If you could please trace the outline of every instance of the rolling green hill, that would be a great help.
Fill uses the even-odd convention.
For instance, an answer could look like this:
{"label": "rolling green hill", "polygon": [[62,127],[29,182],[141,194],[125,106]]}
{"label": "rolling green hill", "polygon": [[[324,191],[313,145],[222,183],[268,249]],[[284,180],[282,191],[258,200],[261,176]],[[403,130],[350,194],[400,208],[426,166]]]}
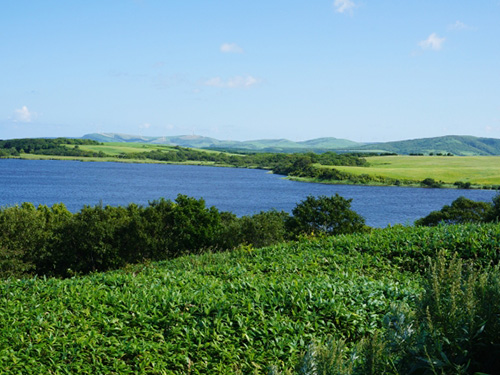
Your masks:
{"label": "rolling green hill", "polygon": [[263,152],[304,152],[308,151],[317,152],[333,151],[350,152],[365,152],[382,153],[387,152],[405,155],[410,154],[446,154],[450,153],[454,155],[463,156],[500,155],[500,139],[452,135],[448,136],[366,144],[338,138],[328,137],[296,142],[285,139],[265,139],[245,141],[230,141],[194,135],[151,137],[113,133],[95,133],[86,135],[81,138],[95,140],[101,142],[129,142],[171,145],[196,148],[211,148],[219,150],[233,150]]}
{"label": "rolling green hill", "polygon": [[363,144],[343,139],[339,139],[331,137],[315,139],[306,141],[296,142],[285,139],[267,139],[244,141],[231,141],[219,140],[212,138],[194,135],[151,137],[112,133],[94,133],[85,135],[81,138],[95,140],[101,142],[132,142],[158,144],[175,145],[186,147],[201,148],[210,148],[252,151],[281,152],[322,151],[334,150],[349,147],[355,147],[362,146]]}
{"label": "rolling green hill", "polygon": [[[442,137],[426,138],[364,145],[360,147],[355,148],[356,151],[369,152],[387,152],[401,154],[425,154],[438,153],[447,154],[449,153],[460,156],[493,155],[500,155],[500,139],[488,138],[481,138],[470,136],[458,136],[452,135]],[[350,151],[355,150],[351,147],[349,147]]]}

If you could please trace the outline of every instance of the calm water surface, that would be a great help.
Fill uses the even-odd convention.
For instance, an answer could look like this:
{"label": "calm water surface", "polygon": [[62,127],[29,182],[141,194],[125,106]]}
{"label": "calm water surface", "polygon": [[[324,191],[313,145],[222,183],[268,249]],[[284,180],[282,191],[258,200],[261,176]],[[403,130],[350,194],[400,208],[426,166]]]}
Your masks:
{"label": "calm water surface", "polygon": [[216,206],[219,210],[232,212],[240,216],[275,209],[290,212],[296,204],[310,195],[333,195],[337,193],[346,198],[353,198],[352,208],[364,217],[368,225],[376,227],[398,224],[409,224],[461,196],[476,200],[490,201],[495,196],[495,191],[479,190],[434,189],[313,184],[290,181],[261,170],[154,164],[137,164],[102,162],[54,161],[33,161],[13,159],[0,159],[0,206],[19,204],[23,202],[50,205],[61,202],[65,204],[70,211],[77,212],[85,205],[95,205],[101,202],[105,205],[125,205],[132,203],[147,205],[149,201],[162,197],[173,200],[179,194],[205,199],[207,206]]}

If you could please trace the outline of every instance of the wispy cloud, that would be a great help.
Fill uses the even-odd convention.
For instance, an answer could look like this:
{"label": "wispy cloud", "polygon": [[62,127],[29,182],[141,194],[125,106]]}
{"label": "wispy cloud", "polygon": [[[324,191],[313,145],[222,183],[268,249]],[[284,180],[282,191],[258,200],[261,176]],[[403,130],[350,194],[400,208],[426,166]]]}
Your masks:
{"label": "wispy cloud", "polygon": [[352,12],[353,10],[357,5],[351,0],[335,0],[333,4],[335,11],[339,13]]}
{"label": "wispy cloud", "polygon": [[150,123],[145,123],[141,125],[138,127],[141,129],[148,129],[152,126],[151,125]]}
{"label": "wispy cloud", "polygon": [[28,106],[23,106],[22,108],[18,109],[15,110],[13,118],[14,122],[23,123],[29,123],[32,121],[33,117],[35,114],[31,112],[30,111],[27,107]]}
{"label": "wispy cloud", "polygon": [[419,42],[419,46],[424,50],[429,49],[437,51],[442,49],[442,46],[446,38],[442,37],[444,38],[439,37],[436,33],[432,33],[428,38]]}
{"label": "wispy cloud", "polygon": [[249,76],[238,76],[231,78],[227,80],[224,80],[220,77],[215,77],[208,80],[203,83],[207,86],[226,88],[248,88],[257,84],[261,81],[253,76],[247,75]]}
{"label": "wispy cloud", "polygon": [[454,23],[449,25],[448,28],[449,31],[454,31],[469,30],[473,29],[472,27],[458,20]]}
{"label": "wispy cloud", "polygon": [[244,52],[242,48],[238,45],[235,43],[225,43],[220,46],[220,51],[224,53],[242,53]]}

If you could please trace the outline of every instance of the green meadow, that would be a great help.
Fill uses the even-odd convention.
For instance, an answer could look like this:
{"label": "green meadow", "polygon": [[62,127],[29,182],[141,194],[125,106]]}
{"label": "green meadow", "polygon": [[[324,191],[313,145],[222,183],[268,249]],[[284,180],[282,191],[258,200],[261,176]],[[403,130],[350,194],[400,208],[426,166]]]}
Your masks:
{"label": "green meadow", "polygon": [[[159,144],[133,143],[127,142],[128,143],[118,142],[110,142],[108,143],[103,143],[99,145],[84,145],[78,146],[83,150],[85,150],[97,152],[101,151],[108,155],[113,156],[117,156],[124,153],[127,154],[129,153],[146,152],[155,150],[160,151],[175,151],[177,150],[176,146],[163,145]],[[204,149],[190,148],[190,149],[198,151],[202,151],[208,153],[219,153],[219,151],[209,150]]]}
{"label": "green meadow", "polygon": [[336,166],[333,168],[356,175],[367,174],[371,176],[379,176],[397,179],[403,179],[419,181],[429,178],[451,184],[457,181],[467,182],[478,185],[496,185],[500,184],[500,156],[383,156],[366,157],[369,167]]}

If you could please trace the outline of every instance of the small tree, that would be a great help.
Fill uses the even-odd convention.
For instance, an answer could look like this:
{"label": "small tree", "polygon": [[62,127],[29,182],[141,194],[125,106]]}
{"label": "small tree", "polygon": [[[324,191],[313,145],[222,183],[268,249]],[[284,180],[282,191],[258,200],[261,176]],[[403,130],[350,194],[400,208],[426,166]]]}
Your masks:
{"label": "small tree", "polygon": [[352,199],[346,199],[337,194],[330,197],[322,196],[317,197],[309,196],[295,207],[292,211],[293,216],[287,220],[287,226],[292,235],[295,236],[302,234],[321,233],[329,235],[333,235],[351,233],[362,231],[365,226],[365,219],[350,208]]}
{"label": "small tree", "polygon": [[492,222],[496,222],[500,221],[500,193],[498,193],[493,199],[490,211],[488,213],[487,217],[487,221]]}
{"label": "small tree", "polygon": [[492,214],[491,203],[470,200],[462,196],[453,201],[450,205],[445,205],[441,210],[432,212],[428,215],[416,221],[414,225],[425,226],[435,226],[441,223],[448,224],[456,224],[472,222],[482,222],[487,221],[487,216]]}

